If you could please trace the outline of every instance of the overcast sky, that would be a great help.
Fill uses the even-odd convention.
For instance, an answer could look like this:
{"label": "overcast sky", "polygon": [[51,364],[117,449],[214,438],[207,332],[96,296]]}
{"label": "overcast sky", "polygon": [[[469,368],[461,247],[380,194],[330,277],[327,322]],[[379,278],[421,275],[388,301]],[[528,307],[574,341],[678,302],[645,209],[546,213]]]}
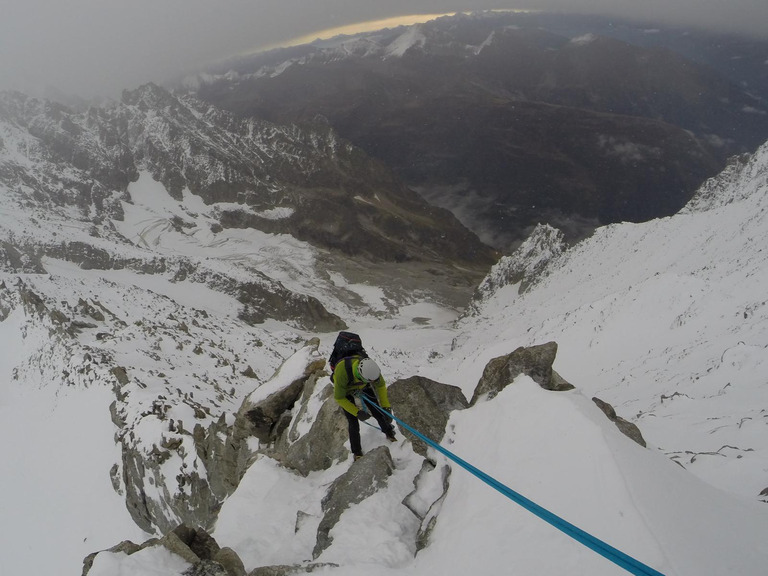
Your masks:
{"label": "overcast sky", "polygon": [[651,18],[670,23],[689,23],[727,31],[739,31],[768,38],[768,0],[528,0],[524,2],[473,0],[456,1],[444,0],[0,0],[0,89],[15,89],[38,95],[48,86],[87,97],[98,95],[117,96],[122,88],[134,88],[147,81],[162,82],[166,79],[233,55],[277,44],[324,29],[370,20],[420,13],[441,13],[462,10],[497,8],[563,9]]}

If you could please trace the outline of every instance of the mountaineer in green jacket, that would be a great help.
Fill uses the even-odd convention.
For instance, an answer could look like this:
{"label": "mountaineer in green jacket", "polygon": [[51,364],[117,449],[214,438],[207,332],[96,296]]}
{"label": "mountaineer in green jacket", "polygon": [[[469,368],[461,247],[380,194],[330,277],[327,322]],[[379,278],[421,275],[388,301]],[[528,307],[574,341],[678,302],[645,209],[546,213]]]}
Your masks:
{"label": "mountaineer in green jacket", "polygon": [[[391,410],[384,379],[378,366],[372,359],[353,356],[338,362],[335,366],[332,377],[334,385],[334,398],[343,409],[347,419],[351,450],[356,460],[362,456],[362,452],[359,422],[364,421],[373,416],[378,423],[381,430],[392,443],[396,441],[395,433],[391,418],[377,407],[387,410]],[[359,395],[364,395],[368,402],[362,402],[362,408],[358,408],[354,397]]]}

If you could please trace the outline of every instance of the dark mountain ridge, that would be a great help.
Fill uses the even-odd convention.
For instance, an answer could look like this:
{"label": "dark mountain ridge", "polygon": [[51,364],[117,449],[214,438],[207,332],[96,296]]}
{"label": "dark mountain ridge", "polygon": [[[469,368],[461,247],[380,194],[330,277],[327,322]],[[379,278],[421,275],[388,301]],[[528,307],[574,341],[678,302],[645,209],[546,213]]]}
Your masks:
{"label": "dark mountain ridge", "polygon": [[200,97],[243,116],[298,123],[327,122],[343,136],[386,164],[433,204],[449,208],[486,241],[502,249],[523,239],[534,225],[542,220],[563,228],[572,241],[590,232],[594,225],[626,220],[636,222],[678,211],[702,181],[720,170],[730,155],[752,150],[768,137],[768,122],[763,99],[704,67],[662,48],[648,48],[597,35],[567,36],[545,30],[516,15],[476,15],[441,19],[425,24],[266,54],[239,66],[231,74],[206,79],[196,92]]}

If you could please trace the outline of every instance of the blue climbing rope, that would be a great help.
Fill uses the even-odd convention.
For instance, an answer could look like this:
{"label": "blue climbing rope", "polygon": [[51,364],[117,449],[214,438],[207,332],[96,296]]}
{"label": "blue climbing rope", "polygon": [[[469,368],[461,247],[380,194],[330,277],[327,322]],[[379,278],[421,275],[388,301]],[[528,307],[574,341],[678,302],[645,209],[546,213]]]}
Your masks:
{"label": "blue climbing rope", "polygon": [[640,576],[665,576],[657,571],[595,537],[533,502],[464,460],[419,432],[392,414],[361,395],[364,402],[395,420],[398,424],[496,490],[556,528],[569,536],[632,574]]}
{"label": "blue climbing rope", "polygon": [[[366,397],[362,390],[359,390],[352,393],[352,397],[359,399],[361,405],[360,410],[361,410],[370,415],[373,416],[372,411],[368,409],[367,403],[369,403],[370,399]],[[379,427],[374,425],[366,420],[361,420],[362,423],[377,430],[381,430]],[[375,404],[371,404],[378,409],[384,411],[381,407]]]}

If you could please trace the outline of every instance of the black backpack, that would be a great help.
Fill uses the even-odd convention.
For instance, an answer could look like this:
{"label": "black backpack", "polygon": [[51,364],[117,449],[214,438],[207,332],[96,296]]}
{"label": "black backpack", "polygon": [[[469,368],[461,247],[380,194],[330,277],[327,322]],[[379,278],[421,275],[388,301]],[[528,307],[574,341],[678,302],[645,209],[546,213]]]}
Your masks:
{"label": "black backpack", "polygon": [[359,335],[351,332],[341,331],[337,337],[331,354],[328,360],[331,368],[332,374],[337,363],[345,358],[352,356],[358,356],[362,358],[368,358],[368,355],[363,346]]}

